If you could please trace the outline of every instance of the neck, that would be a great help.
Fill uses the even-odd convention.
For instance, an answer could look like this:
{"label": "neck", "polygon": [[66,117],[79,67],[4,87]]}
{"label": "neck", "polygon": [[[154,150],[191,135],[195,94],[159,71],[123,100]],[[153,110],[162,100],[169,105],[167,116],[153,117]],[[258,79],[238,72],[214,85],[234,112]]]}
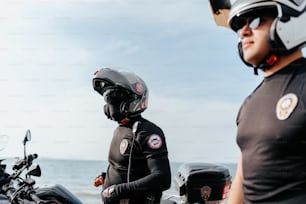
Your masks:
{"label": "neck", "polygon": [[267,77],[272,75],[278,71],[284,68],[289,64],[294,61],[302,57],[302,52],[300,49],[288,55],[284,55],[280,56],[277,62],[270,68],[264,71],[263,74],[264,77]]}
{"label": "neck", "polygon": [[129,123],[133,123],[137,120],[140,120],[141,116],[142,115],[137,115],[137,116],[126,118],[125,118],[119,122],[118,121],[119,125],[125,125]]}
{"label": "neck", "polygon": [[122,119],[119,123],[118,121],[119,125],[127,125],[125,124],[129,123],[130,120],[127,118]]}

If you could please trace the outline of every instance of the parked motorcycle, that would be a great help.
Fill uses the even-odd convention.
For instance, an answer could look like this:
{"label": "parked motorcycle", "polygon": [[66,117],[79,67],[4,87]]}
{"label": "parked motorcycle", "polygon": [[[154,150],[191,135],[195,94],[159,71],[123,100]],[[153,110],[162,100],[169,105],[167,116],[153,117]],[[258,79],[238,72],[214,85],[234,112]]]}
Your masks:
{"label": "parked motorcycle", "polygon": [[32,177],[41,177],[41,167],[33,161],[38,158],[38,154],[26,154],[26,145],[31,139],[31,134],[30,130],[27,130],[25,137],[23,141],[24,149],[24,157],[16,160],[12,167],[13,172],[10,174],[6,172],[6,165],[1,163],[4,160],[0,160],[0,204],[82,204],[82,202],[72,193],[62,185],[58,184],[52,186],[44,187],[35,187],[35,181]]}

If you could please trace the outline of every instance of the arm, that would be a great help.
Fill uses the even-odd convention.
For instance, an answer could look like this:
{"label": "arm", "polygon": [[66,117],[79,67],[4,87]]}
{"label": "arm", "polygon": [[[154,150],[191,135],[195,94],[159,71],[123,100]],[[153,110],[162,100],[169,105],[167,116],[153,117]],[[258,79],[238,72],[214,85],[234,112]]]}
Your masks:
{"label": "arm", "polygon": [[229,196],[227,203],[230,204],[242,204],[243,202],[243,195],[242,182],[243,178],[242,167],[242,155],[240,155],[240,158],[238,162],[237,167],[236,174],[233,183],[232,183],[230,191]]}
{"label": "arm", "polygon": [[136,197],[140,195],[147,195],[159,193],[169,188],[170,188],[171,182],[171,177],[170,166],[168,158],[165,155],[164,157],[154,158],[149,158],[147,162],[148,162],[148,166],[150,170],[150,174],[140,179],[133,181],[129,183],[125,183],[116,185],[116,190],[119,196],[122,197]]}

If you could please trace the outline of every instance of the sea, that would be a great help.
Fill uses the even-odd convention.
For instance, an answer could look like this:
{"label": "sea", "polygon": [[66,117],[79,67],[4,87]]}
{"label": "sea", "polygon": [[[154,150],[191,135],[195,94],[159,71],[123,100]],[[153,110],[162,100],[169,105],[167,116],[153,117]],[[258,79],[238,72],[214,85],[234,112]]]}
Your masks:
{"label": "sea", "polygon": [[[97,204],[101,203],[100,193],[101,191],[101,187],[94,187],[93,182],[96,176],[100,174],[101,172],[106,170],[108,162],[104,161],[76,160],[52,159],[42,158],[35,159],[35,163],[39,164],[41,169],[42,173],[41,177],[32,177],[36,182],[36,187],[42,187],[60,184],[66,188],[75,195],[85,204]],[[225,167],[229,169],[230,174],[233,179],[236,169],[236,163],[216,163]],[[178,172],[178,168],[185,162],[171,162],[172,180],[176,176]],[[174,182],[172,182],[171,188],[163,193],[167,195],[172,195],[178,197],[179,195],[176,190]],[[11,166],[14,159],[8,159],[1,162],[7,165],[7,171],[11,173]],[[221,203],[227,203],[225,201]]]}

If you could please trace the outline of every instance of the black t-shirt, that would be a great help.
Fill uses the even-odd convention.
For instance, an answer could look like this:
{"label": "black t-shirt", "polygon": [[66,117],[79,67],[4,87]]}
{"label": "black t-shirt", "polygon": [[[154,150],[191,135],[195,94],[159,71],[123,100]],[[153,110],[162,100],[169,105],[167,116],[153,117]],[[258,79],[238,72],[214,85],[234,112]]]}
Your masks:
{"label": "black t-shirt", "polygon": [[244,102],[240,109],[237,119],[238,130],[237,135],[237,142],[242,152],[243,164],[243,177],[244,203],[306,203],[306,59],[303,58],[296,61],[269,77],[265,78],[261,84],[256,89]]}
{"label": "black t-shirt", "polygon": [[[169,162],[166,141],[163,131],[155,124],[141,117],[139,117],[125,125],[121,125],[116,128],[111,143],[109,153],[109,165],[106,177],[104,188],[114,184],[120,184],[120,198],[128,198],[135,201],[129,203],[136,203],[148,196],[154,196],[158,201],[163,191],[170,187],[171,181],[170,165]],[[136,120],[139,124],[135,136],[132,131],[132,127]],[[130,154],[131,154],[130,181],[131,182],[127,183]]]}

